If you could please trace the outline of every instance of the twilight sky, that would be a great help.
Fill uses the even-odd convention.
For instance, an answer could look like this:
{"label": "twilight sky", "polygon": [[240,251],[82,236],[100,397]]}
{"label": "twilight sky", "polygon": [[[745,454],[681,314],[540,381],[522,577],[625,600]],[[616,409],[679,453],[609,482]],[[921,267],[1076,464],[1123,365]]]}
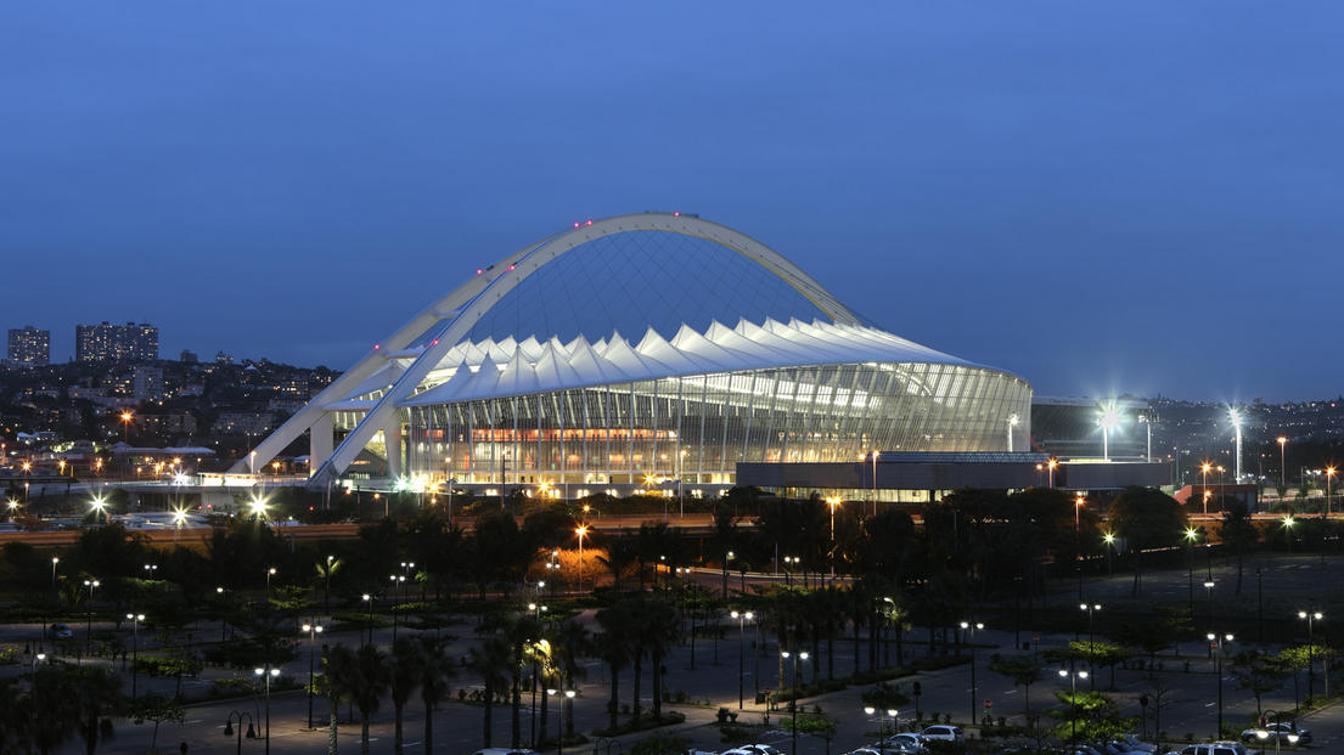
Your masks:
{"label": "twilight sky", "polygon": [[30,323],[52,329],[54,358],[71,355],[75,322],[140,319],[160,324],[165,356],[187,348],[340,368],[475,269],[578,219],[649,209],[688,210],[747,232],[796,261],[852,307],[896,333],[964,357],[1019,372],[1045,394],[1141,393],[1222,400],[1314,398],[1339,394],[1344,352],[1334,347],[1344,229],[1344,5],[1334,0],[1290,2],[892,2],[852,4],[754,2],[602,3],[281,0],[234,3],[9,2],[0,13],[0,329]]}

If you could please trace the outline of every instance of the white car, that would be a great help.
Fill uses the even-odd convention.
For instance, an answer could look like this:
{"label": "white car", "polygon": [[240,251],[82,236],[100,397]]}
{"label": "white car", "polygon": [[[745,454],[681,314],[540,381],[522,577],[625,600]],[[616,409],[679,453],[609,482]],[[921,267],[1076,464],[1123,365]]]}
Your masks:
{"label": "white car", "polygon": [[938,724],[927,727],[919,733],[924,740],[935,741],[941,741],[957,743],[962,742],[964,738],[964,734],[958,726]]}
{"label": "white car", "polygon": [[497,748],[489,748],[476,751],[473,755],[539,755],[536,751],[529,749]]}
{"label": "white car", "polygon": [[1312,740],[1311,732],[1303,728],[1298,728],[1294,722],[1269,723],[1262,728],[1253,728],[1245,730],[1241,733],[1241,740],[1249,744],[1259,742],[1271,742],[1276,739],[1292,744],[1310,744]]}
{"label": "white car", "polygon": [[903,732],[888,737],[885,741],[885,748],[896,753],[925,753],[929,750],[924,743],[924,739],[920,734],[912,732]]}

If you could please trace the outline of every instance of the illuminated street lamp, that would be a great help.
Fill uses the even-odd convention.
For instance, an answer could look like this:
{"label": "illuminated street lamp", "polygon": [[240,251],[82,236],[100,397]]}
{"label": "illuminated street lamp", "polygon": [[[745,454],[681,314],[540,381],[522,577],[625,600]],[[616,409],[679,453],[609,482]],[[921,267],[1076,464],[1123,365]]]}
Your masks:
{"label": "illuminated street lamp", "polygon": [[731,618],[739,622],[739,710],[742,710],[744,706],[744,660],[745,652],[744,639],[745,623],[752,621],[755,615],[751,611],[741,612],[734,610],[730,614]]}
{"label": "illuminated street lamp", "polygon": [[253,493],[247,503],[250,513],[259,521],[265,518],[267,514],[268,502],[265,496]]}
{"label": "illuminated street lamp", "polygon": [[830,510],[830,528],[831,550],[830,554],[831,566],[831,577],[835,578],[835,551],[836,547],[835,530],[835,513],[838,506],[842,503],[842,499],[838,496],[829,496],[825,500]]}
{"label": "illuminated street lamp", "polygon": [[95,523],[100,515],[105,525],[107,522],[106,508],[107,502],[101,495],[95,495],[90,501],[91,512],[95,514]]}
{"label": "illuminated street lamp", "polygon": [[265,682],[265,701],[264,728],[265,750],[266,755],[269,755],[269,724],[271,680],[279,676],[281,671],[268,665],[265,667],[259,667],[254,669],[254,674],[260,678],[264,678]]}
{"label": "illuminated street lamp", "polygon": [[976,651],[974,643],[975,633],[984,629],[984,624],[980,622],[971,623],[963,620],[959,626],[965,632],[970,632],[970,637],[967,641],[971,656],[970,717],[970,721],[974,724],[976,720],[977,704],[976,661]]}
{"label": "illuminated street lamp", "polygon": [[1285,436],[1280,436],[1276,439],[1280,449],[1281,462],[1280,467],[1281,477],[1280,488],[1286,491],[1286,445],[1289,439]]}
{"label": "illuminated street lamp", "polygon": [[1201,465],[1200,469],[1202,476],[1203,498],[1203,514],[1208,515],[1208,506],[1209,494],[1207,478],[1209,473],[1214,469],[1213,465],[1208,461],[1204,461]]}
{"label": "illuminated street lamp", "polygon": [[1059,465],[1059,462],[1057,458],[1051,457],[1046,463],[1049,474],[1049,488],[1053,489],[1055,486],[1054,478],[1056,469]]}
{"label": "illuminated street lamp", "polygon": [[313,730],[314,664],[315,642],[316,636],[322,633],[325,629],[321,625],[313,624],[303,624],[301,630],[309,635],[310,645],[310,661],[308,689],[308,729]]}
{"label": "illuminated street lamp", "polygon": [[574,530],[578,540],[578,554],[579,558],[578,569],[578,584],[581,591],[583,582],[583,541],[589,530],[587,524],[581,524]]}
{"label": "illuminated street lamp", "polygon": [[799,690],[799,662],[808,660],[810,656],[808,652],[791,653],[790,651],[781,651],[780,656],[786,660],[792,659],[792,680],[793,692],[790,706],[792,713],[792,723],[791,728],[792,736],[791,755],[797,755],[797,717]]}
{"label": "illuminated street lamp", "polygon": [[1077,680],[1081,678],[1085,680],[1089,677],[1089,673],[1083,669],[1076,672],[1071,672],[1066,669],[1058,669],[1058,676],[1061,678],[1069,678],[1071,686],[1071,702],[1074,709],[1073,713],[1070,717],[1070,742],[1077,739],[1076,725],[1078,713],[1077,686]]}
{"label": "illuminated street lamp", "polygon": [[138,667],[138,624],[146,619],[144,614],[127,613],[126,618],[132,622],[133,628],[132,672],[132,697],[133,701],[137,697]]}
{"label": "illuminated street lamp", "polygon": [[[562,723],[565,719],[564,712],[564,705],[569,704],[572,709],[573,700],[576,695],[576,690],[572,689],[563,690],[563,694],[560,700],[560,716]],[[558,737],[558,755],[563,755],[563,751],[565,732],[563,722]],[[545,691],[548,696],[554,697],[561,692],[553,688],[549,688]]]}
{"label": "illuminated street lamp", "polygon": [[1310,611],[1300,610],[1298,613],[1298,619],[1307,621],[1308,627],[1308,639],[1309,659],[1308,668],[1309,672],[1308,695],[1309,699],[1314,697],[1314,623],[1323,620],[1323,613],[1319,611]]}
{"label": "illuminated street lamp", "polygon": [[1219,635],[1210,631],[1206,636],[1210,644],[1210,650],[1216,649],[1217,702],[1217,730],[1221,736],[1223,725],[1223,696],[1222,673],[1222,662],[1225,644],[1234,641],[1234,635],[1230,633]]}
{"label": "illuminated street lamp", "polygon": [[1328,518],[1330,513],[1332,493],[1332,483],[1333,477],[1337,474],[1337,470],[1335,466],[1330,466],[1325,469],[1325,474],[1327,482],[1327,492],[1324,511],[1325,517]]}
{"label": "illuminated street lamp", "polygon": [[129,428],[134,419],[134,413],[128,410],[124,410],[120,415],[119,418],[124,427],[124,442],[129,443]]}

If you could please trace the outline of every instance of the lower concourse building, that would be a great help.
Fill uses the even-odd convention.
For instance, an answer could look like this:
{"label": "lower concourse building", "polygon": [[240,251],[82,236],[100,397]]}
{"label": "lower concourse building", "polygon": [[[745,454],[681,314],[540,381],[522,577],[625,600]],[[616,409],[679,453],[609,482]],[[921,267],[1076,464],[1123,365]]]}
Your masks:
{"label": "lower concourse building", "polygon": [[324,486],[343,478],[368,478],[375,484],[451,485],[483,493],[519,485],[572,497],[604,491],[622,494],[641,488],[681,489],[691,496],[714,494],[734,484],[738,463],[846,461],[876,451],[1025,451],[1030,433],[1031,387],[1021,377],[945,354],[894,335],[860,318],[804,272],[768,247],[729,228],[681,213],[643,213],[581,223],[484,267],[384,340],[236,465],[234,472],[258,470],[306,431],[310,435],[312,485]]}

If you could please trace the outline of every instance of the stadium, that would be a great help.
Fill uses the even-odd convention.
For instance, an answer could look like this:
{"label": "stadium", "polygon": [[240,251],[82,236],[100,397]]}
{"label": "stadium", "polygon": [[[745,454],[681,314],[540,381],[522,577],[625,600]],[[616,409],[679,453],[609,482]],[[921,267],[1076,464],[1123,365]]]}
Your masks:
{"label": "stadium", "polygon": [[739,232],[689,214],[649,212],[580,223],[476,271],[465,282],[383,340],[239,462],[233,472],[255,472],[307,432],[310,437],[310,484],[319,488],[344,479],[368,486],[450,486],[486,494],[516,485],[557,497],[659,489],[699,497],[719,494],[735,483],[737,463],[853,461],[875,452],[957,452],[1026,451],[1030,434],[1031,386],[1018,376],[939,352],[883,330],[848,309],[811,277],[776,252]]}

